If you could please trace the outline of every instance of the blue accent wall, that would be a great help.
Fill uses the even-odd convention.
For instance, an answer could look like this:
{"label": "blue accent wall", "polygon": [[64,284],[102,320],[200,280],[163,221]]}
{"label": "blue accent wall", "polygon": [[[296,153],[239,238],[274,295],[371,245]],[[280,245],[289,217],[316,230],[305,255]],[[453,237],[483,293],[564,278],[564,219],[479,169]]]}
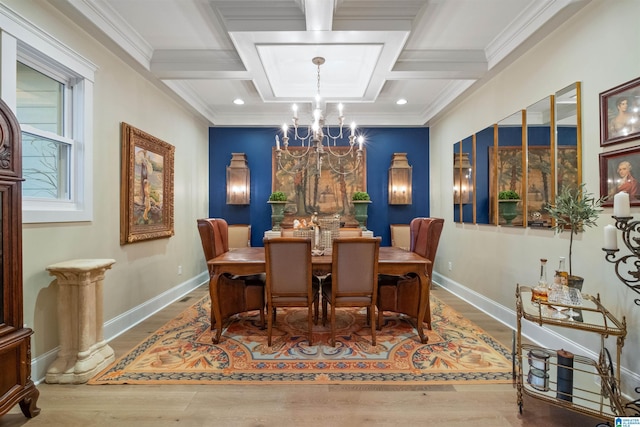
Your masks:
{"label": "blue accent wall", "polygon": [[[251,246],[262,246],[263,233],[271,227],[271,207],[266,203],[271,192],[272,149],[275,145],[275,135],[281,132],[279,128],[261,128],[211,127],[209,134],[209,216],[223,218],[230,224],[251,224],[252,228]],[[370,195],[372,202],[369,206],[367,228],[383,238],[382,245],[390,246],[390,235],[389,224],[400,223],[409,223],[414,217],[429,216],[429,129],[425,127],[419,128],[358,128],[358,132],[365,136],[365,144],[367,165],[367,191]],[[388,170],[394,152],[407,153],[409,163],[413,168],[413,205],[388,205]],[[251,184],[250,205],[226,205],[226,169],[234,152],[246,153],[251,175]]]}

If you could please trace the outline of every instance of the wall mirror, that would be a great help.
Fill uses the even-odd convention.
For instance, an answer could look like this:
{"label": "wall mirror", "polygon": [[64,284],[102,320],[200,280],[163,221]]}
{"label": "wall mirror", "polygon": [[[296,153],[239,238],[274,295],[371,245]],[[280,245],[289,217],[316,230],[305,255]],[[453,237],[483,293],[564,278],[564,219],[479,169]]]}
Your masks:
{"label": "wall mirror", "polygon": [[[564,186],[578,186],[582,181],[581,160],[581,103],[580,82],[576,82],[551,95],[458,142],[454,146],[454,222],[501,225],[505,226],[550,228],[553,224],[544,208],[547,203],[553,203],[556,195]],[[500,201],[500,193],[504,191],[514,191],[519,198],[515,201]]]}
{"label": "wall mirror", "polygon": [[481,224],[492,224],[491,209],[490,184],[490,152],[493,148],[495,143],[495,135],[496,125],[491,125],[475,134],[476,141],[475,162],[474,175],[475,173],[476,217],[476,223]]}
{"label": "wall mirror", "polygon": [[[524,175],[526,160],[526,156],[524,140],[524,126],[525,110],[521,110],[498,122],[497,127],[497,144],[491,149],[490,160],[491,181],[492,215],[494,223],[505,226],[525,226],[527,222],[522,219],[526,216],[526,198],[525,185],[526,179]],[[510,192],[513,196],[502,196]]]}
{"label": "wall mirror", "polygon": [[453,183],[454,222],[462,222],[462,208],[463,198],[461,197],[462,191],[462,182],[461,177],[462,173],[461,161],[462,153],[461,147],[462,145],[461,141],[454,144],[453,153]]}
{"label": "wall mirror", "polygon": [[577,187],[582,181],[582,175],[581,160],[582,156],[581,131],[581,89],[580,82],[576,82],[555,93],[556,138],[557,154],[556,158],[557,178],[557,191],[560,192],[564,186]]}
{"label": "wall mirror", "polygon": [[552,154],[555,146],[554,105],[553,96],[548,96],[526,108],[526,131],[528,160],[527,165],[527,199],[527,225],[533,227],[551,227],[551,220],[545,208],[550,203],[555,199],[555,158]]}

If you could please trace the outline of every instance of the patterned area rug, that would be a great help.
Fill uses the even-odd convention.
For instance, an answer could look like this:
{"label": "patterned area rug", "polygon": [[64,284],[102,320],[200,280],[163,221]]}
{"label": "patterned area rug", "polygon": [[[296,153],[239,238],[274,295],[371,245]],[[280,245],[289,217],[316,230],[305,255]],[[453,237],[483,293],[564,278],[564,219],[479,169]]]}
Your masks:
{"label": "patterned area rug", "polygon": [[365,325],[365,310],[338,309],[336,348],[329,346],[329,321],[325,328],[320,323],[314,326],[314,346],[309,346],[306,337],[306,309],[280,309],[273,330],[272,347],[267,346],[266,328],[261,330],[257,312],[238,315],[223,333],[221,343],[212,345],[209,319],[210,301],[205,297],[159,330],[91,380],[88,384],[218,384],[267,383],[366,384],[456,384],[474,382],[508,383],[512,381],[512,365],[510,351],[468,320],[436,298],[432,297],[433,330],[428,332],[428,344],[421,344],[413,327],[400,315],[387,313],[383,329],[377,333],[377,346],[371,346],[370,328]]}

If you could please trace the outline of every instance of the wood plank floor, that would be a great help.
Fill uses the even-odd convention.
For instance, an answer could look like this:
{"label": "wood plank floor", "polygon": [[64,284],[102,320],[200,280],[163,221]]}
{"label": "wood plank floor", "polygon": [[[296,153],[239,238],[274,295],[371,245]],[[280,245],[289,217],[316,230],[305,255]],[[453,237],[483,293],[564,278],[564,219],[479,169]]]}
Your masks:
{"label": "wood plank floor", "polygon": [[[138,427],[175,425],[188,426],[286,426],[302,425],[323,426],[397,426],[401,425],[460,426],[503,426],[560,427],[595,426],[601,421],[525,397],[523,415],[518,414],[515,385],[476,385],[398,386],[368,385],[354,386],[332,385],[201,385],[160,385],[154,386],[132,385],[51,385],[42,383],[37,386],[41,394],[37,404],[42,410],[36,418],[26,419],[17,406],[0,418],[0,427],[35,426],[134,426]],[[206,294],[208,288],[202,287],[113,340],[110,344],[118,357],[124,354],[182,311]],[[513,344],[511,330],[463,301],[436,286],[433,294],[473,321],[508,348]]]}

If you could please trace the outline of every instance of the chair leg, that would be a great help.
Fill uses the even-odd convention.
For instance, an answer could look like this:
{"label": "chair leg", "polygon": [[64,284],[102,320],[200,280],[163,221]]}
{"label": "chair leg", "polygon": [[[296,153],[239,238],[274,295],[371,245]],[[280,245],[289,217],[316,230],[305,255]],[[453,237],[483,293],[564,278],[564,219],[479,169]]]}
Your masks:
{"label": "chair leg", "polygon": [[308,336],[309,346],[313,346],[313,322],[312,307],[308,307]]}
{"label": "chair leg", "polygon": [[322,325],[325,326],[326,326],[327,317],[328,305],[327,299],[323,297],[322,306]]}
{"label": "chair leg", "polygon": [[316,295],[313,302],[314,314],[314,324],[316,324],[318,323],[319,313],[319,295],[320,294]]}
{"label": "chair leg", "polygon": [[265,327],[265,309],[264,307],[260,309],[260,317],[261,329],[264,329]]}
{"label": "chair leg", "polygon": [[376,344],[376,333],[375,312],[375,305],[374,305],[370,307],[369,306],[368,311],[370,311],[370,316],[369,321],[371,326],[372,338],[372,343],[375,348]]}
{"label": "chair leg", "polygon": [[424,320],[427,324],[427,328],[428,330],[432,330],[431,314],[431,310],[430,301],[431,300],[427,301],[427,305],[425,314],[425,318]]}
{"label": "chair leg", "polygon": [[332,347],[336,347],[335,338],[336,320],[335,307],[332,303],[331,308],[331,343]]}
{"label": "chair leg", "polygon": [[381,330],[384,322],[383,310],[379,309],[378,308],[377,323],[378,323],[377,328],[379,330]]}
{"label": "chair leg", "polygon": [[267,326],[268,344],[269,348],[271,346],[272,338],[272,325],[275,319],[275,307],[273,307],[267,306],[267,313],[271,314],[270,313],[272,310],[274,315],[268,315],[267,318]]}

